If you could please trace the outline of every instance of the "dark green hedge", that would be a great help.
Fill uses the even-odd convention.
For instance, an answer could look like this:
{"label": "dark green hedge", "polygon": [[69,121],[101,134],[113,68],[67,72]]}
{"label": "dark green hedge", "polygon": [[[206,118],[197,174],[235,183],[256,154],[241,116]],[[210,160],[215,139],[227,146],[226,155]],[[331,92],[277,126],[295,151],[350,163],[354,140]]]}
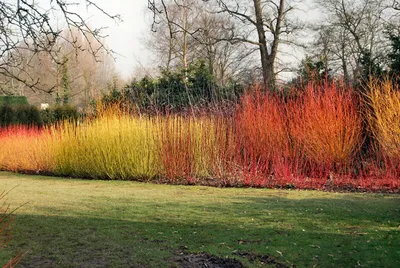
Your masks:
{"label": "dark green hedge", "polygon": [[0,96],[0,106],[7,105],[13,106],[20,105],[28,105],[28,101],[26,97],[24,96]]}
{"label": "dark green hedge", "polygon": [[77,121],[80,115],[75,107],[66,105],[58,106],[44,110],[39,111],[37,107],[30,105],[23,105],[13,106],[6,104],[8,105],[0,105],[0,126],[3,127],[11,125],[21,125],[38,126],[49,125],[54,124],[60,121],[67,120]]}
{"label": "dark green hedge", "polygon": [[0,106],[0,126],[18,125],[43,126],[43,121],[41,117],[38,109],[34,106],[30,105],[26,105],[12,106],[7,104],[7,105]]}

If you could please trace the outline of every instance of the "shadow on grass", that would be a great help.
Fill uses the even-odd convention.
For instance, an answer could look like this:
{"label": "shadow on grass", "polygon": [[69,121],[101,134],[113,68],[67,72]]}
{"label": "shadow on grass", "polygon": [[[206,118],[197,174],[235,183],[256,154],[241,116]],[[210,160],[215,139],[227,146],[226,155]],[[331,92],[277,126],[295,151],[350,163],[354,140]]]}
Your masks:
{"label": "shadow on grass", "polygon": [[[55,211],[50,207],[41,209],[44,215],[35,215],[21,214],[17,216],[14,239],[7,251],[11,254],[30,248],[19,267],[174,267],[171,259],[178,254],[204,252],[222,257],[228,256],[239,260],[247,266],[260,267],[262,263],[256,260],[250,261],[244,257],[248,253],[271,256],[280,263],[300,267],[311,267],[315,265],[322,267],[351,267],[359,265],[366,267],[400,267],[400,261],[398,257],[400,253],[399,198],[362,196],[333,199],[291,199],[275,195],[263,197],[228,197],[225,201],[218,200],[204,204],[183,201],[179,203],[173,202],[158,203],[150,200],[132,203],[131,199],[118,198],[109,201],[118,205],[106,209],[103,213]],[[3,251],[1,260],[5,258]]]}

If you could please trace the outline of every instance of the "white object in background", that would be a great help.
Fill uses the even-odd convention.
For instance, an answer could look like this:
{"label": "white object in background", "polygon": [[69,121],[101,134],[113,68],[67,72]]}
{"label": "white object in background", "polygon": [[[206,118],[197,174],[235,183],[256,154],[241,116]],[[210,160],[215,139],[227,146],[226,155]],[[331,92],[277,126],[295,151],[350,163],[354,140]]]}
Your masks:
{"label": "white object in background", "polygon": [[47,110],[49,108],[49,104],[47,103],[41,103],[40,107],[42,111],[43,110]]}

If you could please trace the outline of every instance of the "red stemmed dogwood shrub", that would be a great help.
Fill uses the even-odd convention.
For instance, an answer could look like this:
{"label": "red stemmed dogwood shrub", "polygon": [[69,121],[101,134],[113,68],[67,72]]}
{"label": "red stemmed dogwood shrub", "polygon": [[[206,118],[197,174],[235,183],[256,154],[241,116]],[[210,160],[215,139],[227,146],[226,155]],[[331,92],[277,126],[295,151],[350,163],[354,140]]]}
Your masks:
{"label": "red stemmed dogwood shrub", "polygon": [[235,152],[235,144],[233,135],[232,126],[227,119],[221,116],[208,115],[196,116],[186,116],[168,115],[164,118],[160,118],[158,122],[160,128],[159,132],[161,136],[159,140],[159,152],[162,165],[163,176],[170,181],[176,181],[190,183],[194,183],[200,178],[206,178],[215,180],[228,178],[227,173],[231,170],[229,166],[232,161],[232,157]]}
{"label": "red stemmed dogwood shrub", "polygon": [[161,118],[159,122],[161,139],[159,145],[161,162],[163,165],[162,171],[165,177],[171,181],[192,176],[194,168],[194,155],[190,152],[192,151],[193,135],[191,135],[190,121],[186,121],[185,118],[174,116],[167,116],[165,119]]}
{"label": "red stemmed dogwood shrub", "polygon": [[241,157],[237,160],[242,168],[242,173],[243,181],[245,185],[266,186],[271,184],[271,177],[278,165],[288,167],[285,162],[290,155],[290,139],[288,129],[288,125],[283,100],[266,92],[262,92],[258,86],[251,88],[249,93],[245,94],[242,98],[240,107],[237,109],[236,122],[236,135],[239,151],[237,156]]}
{"label": "red stemmed dogwood shrub", "polygon": [[337,173],[345,173],[362,143],[362,122],[358,110],[358,99],[351,89],[343,89],[334,83],[330,84],[326,83],[318,85],[310,83],[298,97],[288,100],[262,92],[256,87],[242,98],[242,103],[237,113],[236,124],[236,134],[240,150],[237,154],[241,157],[238,161],[242,168],[241,176],[245,184],[259,186],[285,186],[292,185],[299,188],[323,188],[326,184],[328,179],[334,179]]}
{"label": "red stemmed dogwood shrub", "polygon": [[269,160],[277,153],[281,152],[287,147],[288,139],[288,134],[286,122],[281,101],[278,98],[267,93],[263,93],[256,87],[254,94],[248,94],[243,97],[241,105],[237,115],[237,134],[245,155],[262,161]]}

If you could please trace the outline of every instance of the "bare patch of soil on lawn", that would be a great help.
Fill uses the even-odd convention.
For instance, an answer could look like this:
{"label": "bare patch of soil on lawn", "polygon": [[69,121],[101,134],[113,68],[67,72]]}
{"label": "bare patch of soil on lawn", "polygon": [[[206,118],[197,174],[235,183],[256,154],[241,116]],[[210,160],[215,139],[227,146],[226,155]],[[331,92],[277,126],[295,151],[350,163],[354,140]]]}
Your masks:
{"label": "bare patch of soil on lawn", "polygon": [[[273,256],[267,255],[256,254],[252,253],[240,252],[236,252],[235,255],[248,259],[251,263],[255,263],[263,265],[271,265],[277,268],[288,268],[290,267],[286,265],[277,261]],[[291,266],[294,267],[296,266]]]}
{"label": "bare patch of soil on lawn", "polygon": [[[223,258],[208,254],[209,253],[191,254],[183,254],[183,251],[180,255],[172,258],[169,262],[173,265],[170,267],[189,268],[205,268],[203,267],[212,268],[240,268],[245,267],[240,261],[234,258]],[[254,264],[254,263],[262,266],[266,265],[278,268],[288,268],[290,267],[276,260],[273,256],[257,254],[242,252],[233,253],[238,256],[246,259],[250,262]]]}
{"label": "bare patch of soil on lawn", "polygon": [[212,268],[240,268],[244,267],[241,262],[235,259],[227,258],[222,258],[205,253],[199,254],[187,254],[179,256],[174,257],[171,261],[176,267],[183,268],[205,268],[203,267]]}

